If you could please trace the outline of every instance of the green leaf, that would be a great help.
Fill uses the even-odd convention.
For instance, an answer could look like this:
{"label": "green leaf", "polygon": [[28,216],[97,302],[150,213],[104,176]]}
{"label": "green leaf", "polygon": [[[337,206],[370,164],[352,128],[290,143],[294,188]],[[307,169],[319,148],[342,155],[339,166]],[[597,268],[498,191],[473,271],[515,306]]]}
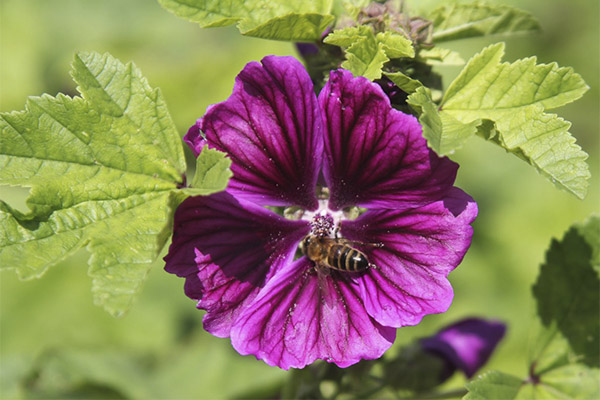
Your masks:
{"label": "green leaf", "polygon": [[465,64],[465,62],[462,58],[458,52],[436,46],[431,49],[422,49],[419,51],[417,59],[430,65],[439,65],[456,66],[460,66]]}
{"label": "green leaf", "polygon": [[415,92],[408,97],[407,101],[410,106],[420,114],[419,120],[423,128],[423,135],[431,148],[439,154],[451,154],[465,143],[467,139],[477,133],[477,127],[481,124],[481,120],[475,120],[465,124],[460,122],[447,113],[439,113],[437,107],[431,98],[429,91],[424,87],[418,87]]}
{"label": "green leaf", "polygon": [[600,398],[600,371],[597,369],[592,369],[579,364],[571,364],[550,371],[543,375],[541,379],[541,386],[545,386],[550,395],[548,398],[560,398],[579,399],[583,400]]}
{"label": "green leaf", "polygon": [[236,24],[241,33],[245,35],[277,40],[300,41],[319,40],[322,34],[333,22],[335,18],[331,13],[332,9],[332,0],[311,0],[300,2],[296,2],[284,0],[231,0],[227,1],[211,0],[158,0],[162,7],[180,17],[199,24],[203,27],[218,27]]}
{"label": "green leaf", "polygon": [[523,382],[522,380],[516,377],[496,371],[490,371],[480,376],[476,379],[466,384],[466,388],[470,391],[462,398],[466,400],[472,400],[501,399],[506,400],[515,399]]}
{"label": "green leaf", "polygon": [[462,124],[469,125],[478,120],[494,121],[493,135],[487,134],[482,135],[528,162],[557,186],[582,198],[586,195],[590,174],[586,162],[587,154],[582,151],[568,131],[570,124],[554,114],[546,114],[544,110],[564,105],[579,98],[589,89],[583,79],[570,68],[561,68],[554,63],[537,65],[534,57],[510,63],[500,63],[504,50],[504,43],[499,43],[488,47],[471,59],[460,74],[449,86],[440,105],[440,114],[447,114]]}
{"label": "green leaf", "polygon": [[0,202],[0,264],[3,269],[14,269],[21,278],[39,277],[49,267],[86,244],[91,253],[89,273],[92,277],[95,301],[114,315],[119,315],[125,311],[139,290],[150,267],[170,235],[173,210],[181,199],[173,194],[182,183],[185,164],[180,139],[159,91],[150,87],[134,64],[123,64],[108,54],[82,53],[75,56],[72,74],[83,97],[47,96],[29,98],[24,111],[0,114],[0,183],[32,187],[26,203],[32,211],[25,215]]}
{"label": "green leaf", "polygon": [[230,177],[233,175],[230,169],[231,164],[231,160],[226,157],[225,153],[204,146],[196,161],[196,171],[189,188],[185,189],[190,195],[206,195],[224,190],[227,186]]}
{"label": "green leaf", "polygon": [[412,45],[412,41],[401,34],[390,31],[376,33],[376,40],[383,45],[383,48],[387,56],[391,59],[407,57],[411,58],[415,58],[415,52]]}
{"label": "green leaf", "polygon": [[537,281],[533,287],[533,292],[538,304],[538,313],[544,326],[549,330],[557,329],[568,342],[570,348],[583,364],[597,367],[600,363],[600,295],[599,291],[600,281],[593,265],[593,253],[598,251],[599,242],[589,243],[582,232],[592,232],[596,234],[600,228],[600,217],[592,217],[583,225],[579,227],[572,227],[560,242],[553,240]]}
{"label": "green leaf", "polygon": [[447,41],[487,35],[504,35],[525,32],[536,31],[540,29],[538,21],[528,12],[505,5],[491,4],[483,2],[462,3],[454,3],[446,4],[432,11],[427,18],[433,22],[434,28],[433,38],[436,43]]}
{"label": "green leaf", "polygon": [[415,79],[413,79],[406,75],[401,72],[395,72],[393,73],[385,73],[384,75],[389,79],[399,88],[405,92],[409,94],[415,92],[418,88],[423,87],[422,83]]}
{"label": "green leaf", "polygon": [[346,50],[346,59],[341,66],[346,69],[351,71],[354,76],[363,76],[369,80],[373,80],[381,78],[383,65],[389,60],[385,53],[383,44],[377,42],[374,36],[372,35],[360,41],[357,41]]}
{"label": "green leaf", "polygon": [[372,28],[368,26],[354,26],[336,30],[329,34],[324,40],[325,43],[339,46],[345,48],[346,60],[342,63],[342,67],[349,70],[356,76],[363,76],[371,80],[373,80],[381,78],[383,65],[392,58],[411,57],[415,56],[411,41],[402,35],[391,32],[379,33],[375,35]]}
{"label": "green leaf", "polygon": [[495,400],[500,399],[504,400],[559,399],[579,399],[583,400],[599,398],[600,393],[598,385],[600,377],[599,371],[575,364],[571,364],[553,370],[543,375],[537,383],[530,379],[524,380],[511,375],[496,371],[490,371],[469,382],[465,385],[468,391],[463,400]]}
{"label": "green leaf", "polygon": [[374,36],[372,28],[368,26],[359,25],[361,26],[354,26],[348,27],[341,29],[337,29],[327,35],[324,39],[324,43],[341,47],[345,48],[349,47],[359,41],[361,41],[370,36]]}

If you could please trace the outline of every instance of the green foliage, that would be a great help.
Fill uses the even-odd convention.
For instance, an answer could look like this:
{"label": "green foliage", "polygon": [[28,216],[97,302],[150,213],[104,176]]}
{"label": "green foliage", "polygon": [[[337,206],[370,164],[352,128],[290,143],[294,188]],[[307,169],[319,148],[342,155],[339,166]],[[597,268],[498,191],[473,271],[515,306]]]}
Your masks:
{"label": "green foliage", "polygon": [[203,27],[220,27],[235,24],[243,35],[278,40],[303,41],[318,40],[329,25],[333,22],[335,17],[330,14],[332,7],[332,0],[312,0],[300,2],[294,2],[283,0],[266,1],[262,0],[253,0],[249,1],[239,0],[222,1],[216,0],[158,0],[162,7],[180,17],[199,24]]}
{"label": "green foliage", "polygon": [[338,46],[345,48],[346,60],[341,64],[342,68],[348,69],[356,76],[363,76],[371,80],[380,78],[382,74],[383,65],[391,59],[406,57],[414,57],[415,53],[410,40],[400,34],[392,32],[380,32],[375,34],[372,28],[368,26],[354,26],[337,30],[328,35],[324,40],[325,43]]}
{"label": "green foliage", "polygon": [[475,2],[471,3],[452,3],[446,4],[432,11],[427,17],[433,22],[434,28],[433,38],[436,43],[479,36],[509,34],[536,31],[540,29],[538,21],[529,13],[506,5],[500,5],[483,2]]}
{"label": "green foliage", "polygon": [[431,65],[440,65],[457,66],[464,65],[465,62],[462,58],[459,53],[454,51],[436,46],[436,47],[429,49],[421,49],[418,54],[417,59],[425,62]]}
{"label": "green foliage", "polygon": [[184,190],[191,195],[205,195],[225,190],[229,179],[232,175],[230,168],[231,164],[231,160],[226,157],[225,153],[204,146],[196,161],[196,172],[190,184],[190,188]]}
{"label": "green foliage", "polygon": [[490,371],[483,374],[475,380],[469,382],[466,386],[469,391],[469,393],[462,399],[469,400],[505,399],[504,400],[517,398],[516,396],[522,383],[521,379],[513,376],[496,371]]}
{"label": "green foliage", "polygon": [[[586,162],[587,154],[582,151],[568,131],[571,124],[553,114],[548,114],[543,111],[569,103],[581,97],[588,89],[583,79],[570,68],[561,68],[554,63],[537,65],[535,57],[517,61],[511,64],[500,62],[504,52],[504,43],[499,43],[488,47],[471,59],[460,74],[450,85],[439,106],[432,104],[431,98],[421,91],[409,97],[408,103],[417,111],[422,110],[421,121],[424,125],[424,135],[433,149],[440,154],[450,154],[476,132],[480,135],[528,162],[557,186],[566,190],[581,198],[586,195],[590,174]],[[427,120],[442,121],[435,124],[425,124]]]}
{"label": "green foliage", "polygon": [[408,101],[412,108],[420,114],[419,120],[423,129],[423,135],[427,139],[429,146],[439,154],[443,155],[450,154],[456,149],[460,148],[465,140],[474,135],[477,131],[477,127],[482,121],[476,120],[468,124],[461,123],[451,116],[446,113],[440,113],[432,99],[429,90],[424,87],[419,87],[413,94],[409,96]]}
{"label": "green foliage", "polygon": [[572,226],[561,241],[553,240],[537,281],[533,287],[533,293],[537,301],[538,311],[542,324],[531,342],[528,379],[521,379],[495,371],[488,373],[466,385],[469,393],[464,399],[555,399],[588,399],[600,397],[600,347],[598,342],[600,335],[600,281],[594,266],[593,254],[600,249],[600,243],[589,238],[596,238],[600,227],[600,217],[592,216],[584,224]]}
{"label": "green foliage", "polygon": [[[185,165],[180,139],[159,91],[151,88],[134,64],[123,64],[108,54],[84,53],[76,55],[73,65],[73,76],[83,97],[71,98],[60,94],[56,97],[45,96],[28,99],[25,111],[0,115],[0,183],[31,187],[27,204],[32,211],[25,215],[0,201],[0,265],[5,269],[14,269],[22,279],[40,277],[48,268],[84,245],[91,253],[89,273],[92,278],[95,303],[101,305],[113,315],[120,315],[126,310],[141,287],[150,267],[170,236],[174,208],[186,196],[176,193],[183,180]],[[222,165],[219,176],[210,171],[198,171],[210,178],[199,182],[197,190],[207,194],[226,183],[228,176]]]}
{"label": "green foliage", "polygon": [[41,398],[75,398],[88,399],[92,398],[133,399],[151,398],[156,392],[154,382],[144,379],[147,372],[147,366],[141,362],[116,351],[103,351],[63,349],[57,349],[42,354],[36,361],[24,384],[27,388],[28,397]]}
{"label": "green foliage", "polygon": [[423,86],[421,82],[415,79],[413,79],[401,72],[395,72],[393,73],[385,73],[385,76],[389,79],[399,88],[405,92],[409,94],[414,92]]}
{"label": "green foliage", "polygon": [[533,293],[537,300],[538,313],[545,328],[564,336],[575,356],[579,361],[589,366],[600,366],[600,283],[597,272],[594,268],[592,256],[600,247],[599,241],[587,242],[585,234],[589,232],[597,235],[600,228],[600,217],[592,217],[583,225],[571,228],[560,242],[554,240],[546,256],[546,262],[542,265],[540,275],[536,283],[533,287]]}

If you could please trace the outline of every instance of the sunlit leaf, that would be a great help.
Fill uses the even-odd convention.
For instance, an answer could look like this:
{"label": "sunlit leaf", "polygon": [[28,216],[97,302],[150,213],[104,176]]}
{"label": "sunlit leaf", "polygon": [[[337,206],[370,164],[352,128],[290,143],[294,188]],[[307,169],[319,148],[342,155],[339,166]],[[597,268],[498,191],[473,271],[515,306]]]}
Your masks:
{"label": "sunlit leaf", "polygon": [[205,146],[197,158],[196,163],[196,171],[194,177],[190,183],[190,187],[184,190],[191,195],[206,195],[224,190],[228,183],[229,179],[232,175],[230,168],[231,164],[231,160],[224,155],[226,154],[217,150],[211,149]]}
{"label": "sunlit leaf", "polygon": [[330,14],[332,10],[332,0],[312,0],[300,2],[281,0],[264,1],[260,0],[230,0],[226,1],[210,0],[159,0],[160,4],[166,9],[180,17],[196,23],[203,27],[218,27],[236,24],[241,33],[245,35],[278,40],[317,40],[333,21],[335,17]]}
{"label": "sunlit leaf", "polygon": [[[342,68],[348,69],[356,76],[363,76],[371,80],[377,79],[381,78],[382,74],[383,65],[391,59],[405,57],[414,57],[415,53],[410,40],[400,34],[392,32],[380,32],[375,35],[372,28],[368,26],[354,26],[336,30],[329,34],[324,40],[325,43],[339,46],[345,49],[346,59],[342,64]],[[417,81],[412,80],[411,84]]]}
{"label": "sunlit leaf", "polygon": [[446,41],[486,35],[503,35],[540,30],[539,22],[530,13],[506,5],[494,4],[484,2],[464,3],[458,3],[450,2],[434,10],[426,17],[433,22],[434,28],[433,38],[436,43]]}
{"label": "sunlit leaf", "polygon": [[61,95],[30,98],[24,111],[0,115],[0,183],[32,187],[26,203],[32,211],[26,215],[0,202],[0,264],[2,268],[14,269],[21,278],[40,277],[45,270],[82,246],[86,246],[92,253],[89,272],[92,277],[95,302],[117,316],[125,311],[140,288],[151,264],[156,258],[169,236],[173,210],[180,199],[172,194],[182,182],[185,165],[181,141],[159,91],[150,87],[134,64],[123,64],[107,54],[83,53],[76,56],[73,65],[73,76],[83,97],[72,98]]}
{"label": "sunlit leaf", "polygon": [[382,44],[387,57],[391,59],[407,57],[412,58],[416,55],[412,45],[412,41],[403,35],[392,31],[378,32],[376,38],[378,42]]}
{"label": "sunlit leaf", "polygon": [[465,62],[458,52],[436,46],[436,47],[429,49],[421,49],[419,52],[417,59],[418,59],[431,65],[438,65],[457,66],[464,65]]}
{"label": "sunlit leaf", "polygon": [[401,72],[395,72],[393,73],[385,73],[384,75],[389,79],[399,88],[405,92],[409,94],[415,92],[419,88],[423,86],[421,82],[415,79],[413,79],[406,75]]}
{"label": "sunlit leaf", "polygon": [[432,100],[428,90],[424,87],[419,87],[414,93],[410,95],[407,101],[420,115],[419,119],[423,129],[423,135],[428,142],[428,145],[439,154],[447,155],[462,147],[469,138],[477,133],[477,127],[481,124],[481,120],[475,120],[465,124],[457,120],[449,114],[438,112],[437,106]]}
{"label": "sunlit leaf", "polygon": [[[441,121],[450,121],[436,135],[442,139],[429,142],[433,149],[440,154],[447,154],[463,143],[474,126],[481,122],[478,128],[479,134],[528,162],[557,186],[568,191],[581,198],[586,195],[590,173],[586,163],[587,155],[575,142],[575,138],[569,133],[570,123],[553,114],[547,114],[544,110],[564,105],[579,98],[589,89],[583,79],[570,68],[561,68],[555,64],[537,65],[534,57],[511,63],[500,63],[504,50],[503,42],[488,47],[471,59],[456,79],[449,85],[440,105],[427,106],[430,115],[439,112]],[[428,99],[414,96],[412,102],[423,108]],[[453,144],[442,147],[445,142]]]}

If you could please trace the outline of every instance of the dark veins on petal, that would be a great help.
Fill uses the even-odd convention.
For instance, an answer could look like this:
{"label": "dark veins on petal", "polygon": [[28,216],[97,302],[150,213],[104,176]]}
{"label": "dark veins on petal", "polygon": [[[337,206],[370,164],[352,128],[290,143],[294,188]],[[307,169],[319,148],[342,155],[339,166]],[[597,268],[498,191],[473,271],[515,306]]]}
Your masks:
{"label": "dark veins on petal", "polygon": [[321,161],[322,145],[321,139],[322,123],[310,78],[299,73],[302,67],[295,59],[287,58],[278,64],[266,56],[262,64],[251,63],[238,75],[232,96],[225,102],[212,106],[202,120],[201,127],[207,135],[209,145],[227,153],[233,161],[232,169],[235,175],[229,185],[236,195],[251,196],[251,200],[264,205],[299,205],[309,209],[316,208],[315,186]]}
{"label": "dark veins on petal", "polygon": [[228,336],[231,321],[243,306],[248,304],[272,274],[284,264],[289,263],[301,238],[308,233],[308,226],[306,222],[285,220],[269,210],[241,200],[223,192],[206,197],[188,198],[178,209],[175,216],[175,232],[169,254],[165,259],[167,271],[186,278],[186,293],[189,297],[199,300],[198,307],[208,310],[205,320],[205,329],[218,336]]}

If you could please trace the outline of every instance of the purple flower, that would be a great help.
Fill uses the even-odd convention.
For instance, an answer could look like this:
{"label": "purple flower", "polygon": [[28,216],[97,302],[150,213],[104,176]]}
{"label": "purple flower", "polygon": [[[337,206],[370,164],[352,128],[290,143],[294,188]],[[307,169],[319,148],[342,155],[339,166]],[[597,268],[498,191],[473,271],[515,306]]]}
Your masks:
{"label": "purple flower", "polygon": [[[321,358],[344,368],[361,360],[377,358],[394,343],[396,327],[418,324],[424,315],[446,311],[454,295],[446,276],[460,263],[471,241],[471,226],[478,209],[471,198],[453,185],[458,165],[445,158],[440,158],[427,148],[417,119],[392,109],[380,86],[344,70],[334,70],[317,99],[305,68],[292,57],[267,56],[260,63],[250,62],[237,77],[232,95],[224,102],[211,106],[184,139],[198,155],[204,145],[226,152],[232,161],[233,176],[226,191],[209,196],[187,198],[176,211],[173,240],[166,259],[166,270],[185,278],[185,294],[198,301],[197,307],[206,310],[204,328],[217,337],[230,337],[233,346],[240,354],[252,354],[272,366],[301,368]],[[299,244],[307,234],[343,238],[367,257],[371,266],[360,272],[338,271],[315,263],[299,252]],[[287,219],[272,211],[272,206],[287,207]],[[349,215],[359,207],[367,210],[354,219]]]}
{"label": "purple flower", "polygon": [[470,379],[487,361],[497,345],[504,336],[506,329],[506,325],[498,321],[488,321],[477,318],[468,318],[453,324],[439,331],[435,336],[420,340],[421,346],[430,353],[437,354],[447,361],[447,376],[449,376],[457,369],[461,370]]}

